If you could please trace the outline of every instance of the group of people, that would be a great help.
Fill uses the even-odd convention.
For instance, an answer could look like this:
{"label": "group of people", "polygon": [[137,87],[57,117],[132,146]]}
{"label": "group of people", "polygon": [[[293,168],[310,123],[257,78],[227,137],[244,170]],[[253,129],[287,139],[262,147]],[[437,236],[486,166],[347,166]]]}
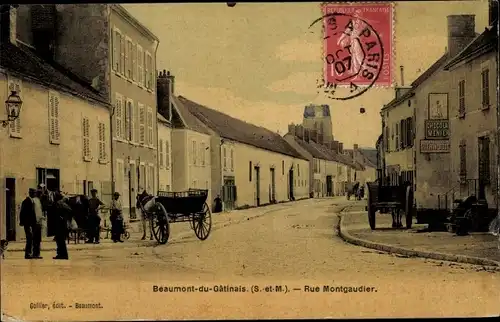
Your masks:
{"label": "group of people", "polygon": [[[82,196],[72,199],[64,196],[60,191],[52,192],[47,190],[42,183],[37,189],[29,188],[28,195],[21,205],[20,218],[20,224],[24,229],[26,238],[25,259],[42,259],[40,253],[43,222],[47,220],[47,237],[54,237],[57,247],[56,256],[52,259],[63,260],[69,259],[66,243],[73,222],[83,222],[88,239],[85,243],[93,243],[98,244],[100,237],[100,225],[101,219],[99,215],[100,210],[106,205],[97,197],[97,189],[91,189],[91,197]],[[112,225],[111,232],[113,242],[124,242],[121,238],[123,231],[123,221],[122,208],[120,200],[120,194],[115,191],[110,208],[110,220]],[[75,220],[76,215],[75,212],[79,212],[83,220]]]}

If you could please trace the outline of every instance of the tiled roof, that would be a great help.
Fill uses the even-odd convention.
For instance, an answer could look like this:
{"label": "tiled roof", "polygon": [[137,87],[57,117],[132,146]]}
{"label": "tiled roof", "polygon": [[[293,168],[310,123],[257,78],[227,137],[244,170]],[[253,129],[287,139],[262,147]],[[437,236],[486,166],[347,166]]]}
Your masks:
{"label": "tiled roof", "polygon": [[340,163],[352,167],[356,167],[355,163],[349,157],[335,152],[328,148],[327,146],[316,143],[312,141],[306,142],[299,138],[295,138],[295,140],[299,145],[301,147],[308,152],[315,158],[335,162]]}
{"label": "tiled roof", "polygon": [[394,99],[384,106],[384,110],[385,109],[395,106],[402,102],[408,98],[414,95],[416,88],[435,73],[437,71],[445,64],[448,58],[448,53],[445,53],[415,80],[411,85],[412,88],[400,97]]}
{"label": "tiled roof", "polygon": [[0,45],[0,66],[7,70],[25,77],[43,85],[83,98],[92,100],[105,105],[109,106],[108,100],[96,90],[80,78],[56,63],[49,62],[41,58],[31,49],[21,44],[17,46],[7,42]]}
{"label": "tiled roof", "polygon": [[190,111],[185,105],[179,98],[172,95],[172,99],[174,108],[176,112],[180,115],[185,127],[196,132],[204,134],[211,135],[212,133],[206,125],[190,112]]}
{"label": "tiled roof", "polygon": [[187,110],[212,130],[220,135],[221,137],[270,151],[291,156],[296,158],[305,159],[280,135],[262,127],[257,126],[232,117],[228,115],[207,107],[203,106],[179,95],[178,99]]}
{"label": "tiled roof", "polygon": [[368,162],[368,164],[367,165],[371,167],[376,168],[377,160],[377,150],[375,149],[360,149],[360,151],[365,157]]}
{"label": "tiled roof", "polygon": [[463,50],[454,57],[449,62],[445,67],[445,70],[457,64],[462,61],[476,57],[480,55],[494,50],[498,42],[498,36],[497,32],[498,28],[498,24],[494,22],[492,27],[488,28],[475,39]]}

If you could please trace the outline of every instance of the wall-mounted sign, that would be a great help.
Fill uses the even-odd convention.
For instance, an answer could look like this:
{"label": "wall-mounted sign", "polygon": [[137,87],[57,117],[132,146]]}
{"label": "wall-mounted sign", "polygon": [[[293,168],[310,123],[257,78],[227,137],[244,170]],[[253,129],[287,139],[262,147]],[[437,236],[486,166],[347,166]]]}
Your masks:
{"label": "wall-mounted sign", "polygon": [[424,121],[425,127],[425,138],[428,139],[445,139],[449,138],[449,121],[447,120],[426,120]]}
{"label": "wall-mounted sign", "polygon": [[450,151],[450,141],[448,140],[421,140],[420,143],[420,153],[449,153]]}
{"label": "wall-mounted sign", "polygon": [[428,106],[428,119],[435,120],[444,120],[449,118],[448,113],[448,93],[429,93]]}

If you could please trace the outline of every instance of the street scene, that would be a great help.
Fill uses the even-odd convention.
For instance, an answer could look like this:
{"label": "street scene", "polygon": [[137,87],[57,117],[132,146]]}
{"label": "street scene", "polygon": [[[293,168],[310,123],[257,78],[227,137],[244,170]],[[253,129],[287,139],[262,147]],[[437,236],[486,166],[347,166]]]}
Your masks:
{"label": "street scene", "polygon": [[1,4],[0,80],[6,112],[0,112],[0,173],[1,321],[42,320],[335,318],[499,316],[500,290],[500,110],[498,106],[498,0],[440,2],[286,3],[126,4]]}

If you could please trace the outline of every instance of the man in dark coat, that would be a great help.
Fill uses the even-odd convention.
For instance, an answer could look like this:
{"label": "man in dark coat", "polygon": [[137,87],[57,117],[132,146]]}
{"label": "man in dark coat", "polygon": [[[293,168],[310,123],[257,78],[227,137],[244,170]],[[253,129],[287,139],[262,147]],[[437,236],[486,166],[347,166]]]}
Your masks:
{"label": "man in dark coat", "polygon": [[91,197],[88,201],[89,205],[88,210],[88,239],[85,243],[92,243],[99,244],[100,230],[100,225],[101,219],[98,213],[99,209],[105,204],[97,197],[97,190],[92,188],[91,193]]}
{"label": "man in dark coat", "polygon": [[66,241],[68,233],[68,221],[72,216],[72,209],[66,203],[63,199],[61,192],[56,192],[54,198],[54,202],[55,200],[53,215],[54,213],[55,231],[55,236],[57,248],[57,255],[52,259],[62,260],[66,260],[69,258],[67,250]]}
{"label": "man in dark coat", "polygon": [[123,222],[122,207],[121,203],[119,199],[121,195],[117,192],[114,192],[113,196],[113,200],[111,206],[110,220],[112,225],[111,232],[113,242],[124,242],[121,239],[121,235],[123,232]]}
{"label": "man in dark coat", "polygon": [[25,259],[40,259],[41,228],[38,223],[36,214],[35,210],[35,206],[36,190],[30,187],[29,192],[29,196],[23,201],[21,205],[20,218],[20,226],[24,227],[26,238],[25,255]]}
{"label": "man in dark coat", "polygon": [[223,205],[222,200],[218,194],[217,196],[214,200],[214,206],[213,213],[218,213],[222,212],[223,208]]}

